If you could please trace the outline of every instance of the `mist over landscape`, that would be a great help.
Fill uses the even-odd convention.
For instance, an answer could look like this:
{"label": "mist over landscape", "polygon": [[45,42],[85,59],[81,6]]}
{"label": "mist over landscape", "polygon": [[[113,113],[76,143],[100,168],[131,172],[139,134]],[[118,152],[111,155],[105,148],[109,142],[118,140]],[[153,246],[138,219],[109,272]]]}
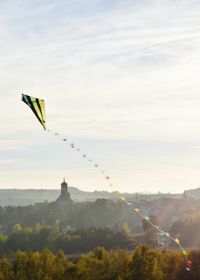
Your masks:
{"label": "mist over landscape", "polygon": [[[3,206],[9,206],[7,205],[13,206],[26,205],[45,202],[52,202],[56,200],[60,193],[60,189],[55,189],[51,188],[51,189],[44,188],[40,189],[41,188],[32,189],[26,188],[28,189],[17,189],[13,188],[7,189],[0,189],[0,205]],[[198,189],[193,189],[185,191],[182,193],[164,193],[160,192],[156,193],[137,193],[139,192],[131,193],[122,193],[127,199],[131,200],[141,199],[145,199],[148,201],[154,200],[162,198],[175,198],[179,199],[183,197],[184,193],[187,195],[188,199],[193,198],[197,200],[200,199],[200,189],[196,188]],[[114,192],[105,191],[84,191],[78,188],[69,186],[69,191],[74,202],[85,202],[94,201],[100,198],[103,198],[112,200],[116,200],[117,198]]]}

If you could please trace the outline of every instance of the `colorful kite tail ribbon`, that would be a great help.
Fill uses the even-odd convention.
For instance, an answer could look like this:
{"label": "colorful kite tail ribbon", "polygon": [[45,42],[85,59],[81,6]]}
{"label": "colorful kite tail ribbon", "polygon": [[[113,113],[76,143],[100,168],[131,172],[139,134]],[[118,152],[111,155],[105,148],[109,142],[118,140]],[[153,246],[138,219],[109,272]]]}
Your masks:
{"label": "colorful kite tail ribbon", "polygon": [[55,131],[48,128],[45,130],[55,136],[61,137],[63,142],[67,142],[70,148],[74,149],[76,152],[80,153],[81,156],[91,164],[94,168],[98,169],[101,174],[104,174],[104,179],[108,181],[109,179],[109,186],[112,187],[113,187],[113,182],[112,184],[111,177],[107,175],[106,176],[106,171],[100,168],[99,164],[94,162],[94,160],[87,156],[87,154],[80,152],[82,151],[74,142],[70,142],[68,138],[61,136],[61,134]]}
{"label": "colorful kite tail ribbon", "polygon": [[[139,208],[135,207],[137,208],[133,208],[133,211],[142,218],[154,228],[163,235],[163,234],[165,235],[171,240],[179,247],[185,258],[186,266],[186,270],[189,271],[191,270],[192,262],[188,257],[188,254],[181,244],[180,240],[177,238],[173,238],[168,232],[164,232],[159,226],[152,223],[150,217],[143,215],[142,211]],[[132,206],[132,203],[128,202],[125,198],[125,197],[121,195],[118,191],[114,191],[116,192],[112,192],[116,195],[129,206]]]}

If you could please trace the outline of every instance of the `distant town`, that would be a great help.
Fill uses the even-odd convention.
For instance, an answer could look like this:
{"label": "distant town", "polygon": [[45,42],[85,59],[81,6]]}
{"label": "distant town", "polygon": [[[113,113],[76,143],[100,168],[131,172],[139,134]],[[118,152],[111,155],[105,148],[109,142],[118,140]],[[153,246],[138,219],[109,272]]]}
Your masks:
{"label": "distant town", "polygon": [[[39,189],[29,189],[27,185],[27,189],[20,189],[14,188],[8,189],[0,188],[0,205],[3,206],[9,205],[11,206],[24,205],[28,205],[36,203],[46,203],[55,201],[58,197],[58,200],[66,200],[71,199],[75,202],[94,201],[101,198],[116,200],[116,196],[113,192],[103,191],[95,191],[91,192],[78,189],[80,188],[69,186],[65,179],[62,180],[64,181],[60,183],[60,190],[59,188],[59,184],[53,189],[47,189],[43,188]],[[158,199],[163,198],[169,198],[180,199],[183,197],[185,197],[197,200],[200,199],[200,187],[195,189],[187,190],[182,193],[178,194],[164,193],[159,192],[157,193],[140,193],[136,192],[130,193],[123,193],[124,196],[132,201],[149,201]]]}

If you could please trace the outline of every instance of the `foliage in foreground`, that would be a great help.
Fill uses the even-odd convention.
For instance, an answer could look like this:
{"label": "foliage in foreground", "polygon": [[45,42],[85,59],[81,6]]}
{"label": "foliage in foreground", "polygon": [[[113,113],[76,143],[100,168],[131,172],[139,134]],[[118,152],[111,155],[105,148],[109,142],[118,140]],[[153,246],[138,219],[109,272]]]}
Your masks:
{"label": "foliage in foreground", "polygon": [[104,248],[100,247],[86,255],[78,257],[70,262],[61,250],[57,254],[53,254],[50,250],[46,249],[41,252],[24,252],[18,251],[12,256],[1,259],[0,266],[0,280],[94,280],[177,280],[195,280],[200,279],[200,252],[195,251],[191,253],[191,258],[193,262],[193,266],[190,272],[185,270],[185,263],[181,252],[173,251],[160,251],[149,247],[145,245],[139,245],[133,253],[132,255],[125,251],[112,251],[108,252]]}

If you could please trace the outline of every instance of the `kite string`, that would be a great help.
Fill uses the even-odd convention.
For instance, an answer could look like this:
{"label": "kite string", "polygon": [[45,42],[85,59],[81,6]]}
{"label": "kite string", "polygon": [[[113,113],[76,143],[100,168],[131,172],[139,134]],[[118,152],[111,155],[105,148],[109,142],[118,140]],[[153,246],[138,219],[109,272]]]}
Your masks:
{"label": "kite string", "polygon": [[87,156],[87,154],[82,152],[82,149],[73,142],[69,141],[69,139],[65,137],[62,137],[60,133],[54,131],[49,129],[46,130],[46,131],[57,137],[59,137],[65,142],[69,142],[69,147],[70,147],[81,155],[83,159],[87,160],[88,162],[102,174],[104,178],[105,179],[109,181],[109,187],[113,187],[113,183],[110,176],[109,176],[105,170],[101,168],[99,164],[94,161],[94,160]]}
{"label": "kite string", "polygon": [[[170,233],[164,231],[157,225],[151,222],[150,217],[146,216],[141,212],[139,208],[133,208],[132,210],[142,218],[154,228],[163,235],[167,236],[167,237],[175,243],[179,248],[184,256],[186,264],[186,270],[189,271],[190,271],[192,265],[192,261],[189,258],[188,254],[181,244],[180,240],[171,236]],[[119,192],[115,192],[116,195],[129,206],[132,206],[132,203],[127,201],[125,197],[120,194]]]}
{"label": "kite string", "polygon": [[[133,208],[133,211],[136,213],[148,223],[156,230],[161,233],[161,234],[166,236],[177,245],[182,252],[185,258],[186,264],[186,270],[190,271],[191,265],[192,265],[192,261],[189,259],[188,254],[181,244],[180,240],[177,238],[172,237],[169,233],[162,230],[159,226],[152,223],[149,217],[144,215],[140,210],[139,208]],[[100,172],[100,173],[105,175],[104,178],[110,181],[109,186],[113,186],[111,179],[111,177],[106,175],[106,171],[101,169],[99,165],[100,164],[94,163],[95,161],[87,156],[87,154],[83,153],[81,149],[73,142],[70,141],[69,146],[76,151],[81,154],[82,158],[83,158],[93,165],[93,167],[97,168]],[[117,191],[113,193],[115,194],[123,201],[129,206],[131,205],[132,207],[132,203],[128,202],[125,197],[124,197]],[[61,136],[61,134],[52,130],[48,129],[45,131],[47,131],[55,136]],[[68,139],[64,137],[64,139],[62,136],[62,141],[66,142],[69,141]]]}

